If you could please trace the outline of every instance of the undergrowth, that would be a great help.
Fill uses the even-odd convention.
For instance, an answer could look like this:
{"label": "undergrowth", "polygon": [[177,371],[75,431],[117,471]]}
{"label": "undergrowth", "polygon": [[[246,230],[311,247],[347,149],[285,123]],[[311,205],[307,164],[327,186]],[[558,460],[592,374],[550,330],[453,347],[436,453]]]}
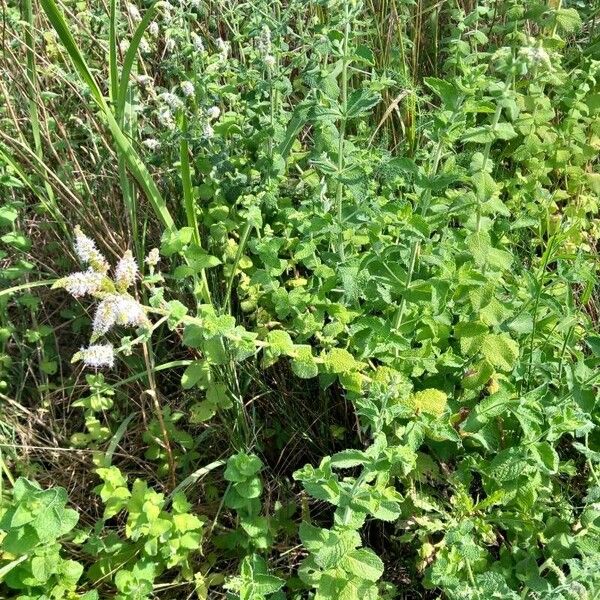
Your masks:
{"label": "undergrowth", "polygon": [[2,8],[0,106],[0,597],[23,600],[184,598],[246,600],[387,600],[407,598],[571,600],[600,598],[600,450],[598,301],[600,48],[598,2],[547,0],[194,0],[124,3],[63,0],[8,0]]}

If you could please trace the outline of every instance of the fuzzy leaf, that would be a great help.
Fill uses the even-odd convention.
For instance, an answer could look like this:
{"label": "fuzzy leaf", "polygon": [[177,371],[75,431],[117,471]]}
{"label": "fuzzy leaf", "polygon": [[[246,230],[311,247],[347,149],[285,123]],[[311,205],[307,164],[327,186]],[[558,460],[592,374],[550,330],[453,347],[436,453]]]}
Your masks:
{"label": "fuzzy leaf", "polygon": [[512,370],[519,355],[519,347],[516,341],[512,340],[508,334],[489,334],[485,336],[482,344],[481,351],[488,362],[498,369],[507,372]]}

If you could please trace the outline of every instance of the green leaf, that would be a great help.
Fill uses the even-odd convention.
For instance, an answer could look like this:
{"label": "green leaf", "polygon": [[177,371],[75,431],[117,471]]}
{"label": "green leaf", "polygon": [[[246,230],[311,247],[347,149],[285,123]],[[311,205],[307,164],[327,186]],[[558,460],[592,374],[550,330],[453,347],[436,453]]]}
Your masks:
{"label": "green leaf", "polygon": [[282,579],[273,575],[265,574],[259,574],[254,577],[252,585],[253,591],[256,594],[262,596],[275,593],[285,585],[285,580]]}
{"label": "green leaf", "polygon": [[208,421],[214,417],[217,411],[217,406],[212,402],[208,400],[206,400],[193,404],[190,408],[190,423],[200,423]]}
{"label": "green leaf", "polygon": [[298,377],[304,379],[309,379],[317,376],[318,372],[318,367],[316,363],[315,358],[312,353],[312,348],[308,345],[294,345],[294,351],[293,358],[291,362],[291,367],[294,374]]}
{"label": "green leaf", "polygon": [[354,550],[346,555],[340,563],[340,567],[353,575],[359,579],[365,579],[369,581],[375,582],[383,575],[384,565],[380,558],[371,550],[366,548]]}
{"label": "green leaf", "polygon": [[166,308],[168,312],[168,324],[171,329],[173,329],[180,323],[187,313],[188,311],[187,307],[184,304],[177,300],[172,300],[166,303]]}
{"label": "green leaf", "polygon": [[481,349],[481,351],[488,362],[498,369],[504,371],[508,372],[513,369],[519,354],[519,344],[511,338],[508,334],[502,334],[487,334],[484,338]]}
{"label": "green leaf", "polygon": [[566,33],[572,33],[581,28],[582,22],[580,15],[576,8],[561,8],[554,11],[554,20],[559,29]]}
{"label": "green leaf", "polygon": [[35,529],[30,525],[25,525],[25,526],[10,530],[1,542],[0,547],[5,551],[17,556],[28,553],[40,543],[40,539],[37,534]]}
{"label": "green leaf", "polygon": [[433,77],[424,77],[424,82],[442,101],[445,108],[452,110],[458,107],[458,100],[460,96],[458,88],[454,84],[447,80],[444,80]]}
{"label": "green leaf", "polygon": [[339,348],[333,348],[322,356],[324,365],[327,371],[336,374],[344,373],[359,370],[360,365],[347,350]]}
{"label": "green leaf", "polygon": [[312,553],[316,552],[328,539],[328,531],[317,527],[303,520],[299,528],[299,534],[301,542],[308,551]]}
{"label": "green leaf", "polygon": [[184,329],[183,338],[183,344],[190,347],[196,348],[200,348],[204,340],[204,332],[203,328],[196,324],[191,323],[185,325]]}
{"label": "green leaf", "polygon": [[11,226],[18,216],[18,212],[15,204],[10,203],[6,203],[5,205],[0,207],[0,225],[5,226]]}
{"label": "green leaf", "polygon": [[356,542],[356,538],[347,534],[354,533],[345,531],[338,533],[330,531],[326,541],[315,554],[315,561],[322,569],[331,569],[339,566],[343,558],[358,545]]}
{"label": "green leaf", "polygon": [[341,468],[350,468],[366,464],[370,462],[370,458],[363,451],[351,449],[347,449],[332,455],[331,462],[332,467]]}
{"label": "green leaf", "polygon": [[441,416],[445,411],[447,400],[447,395],[439,389],[429,388],[417,392],[411,395],[408,400],[409,405],[417,412],[423,412],[439,416]]}
{"label": "green leaf", "polygon": [[18,232],[10,232],[0,237],[0,240],[6,244],[12,246],[17,249],[25,252],[31,249],[32,244],[30,240],[24,235]]}
{"label": "green leaf", "polygon": [[208,401],[217,406],[223,409],[228,409],[233,405],[226,385],[222,383],[214,383],[208,386],[206,396]]}
{"label": "green leaf", "polygon": [[491,462],[489,468],[490,475],[498,482],[505,482],[512,481],[525,474],[525,469],[527,466],[527,462],[524,457],[520,448],[511,448],[499,452]]}
{"label": "green leaf", "polygon": [[190,227],[183,227],[183,228],[176,230],[175,229],[167,230],[163,233],[161,240],[161,254],[167,257],[169,257],[179,252],[187,245],[191,242],[193,235],[193,229]]}
{"label": "green leaf", "polygon": [[462,136],[462,141],[485,144],[494,142],[496,140],[510,140],[517,136],[517,133],[511,123],[506,122],[502,122],[497,124],[493,129],[491,125],[484,125],[468,129]]}
{"label": "green leaf", "polygon": [[379,102],[380,98],[379,94],[373,92],[367,89],[361,89],[353,92],[349,97],[347,103],[345,116],[348,119],[356,118],[362,114],[367,112]]}
{"label": "green leaf", "polygon": [[259,497],[261,493],[263,488],[261,480],[257,477],[253,477],[244,481],[235,483],[234,486],[235,491],[241,496],[246,499],[251,499]]}
{"label": "green leaf", "polygon": [[542,466],[543,470],[548,473],[553,474],[557,473],[559,465],[559,455],[551,444],[547,442],[539,442],[531,446],[531,450],[534,457],[540,466]]}
{"label": "green leaf", "polygon": [[208,387],[211,380],[211,375],[210,366],[207,361],[195,361],[188,366],[184,372],[181,379],[181,384],[184,389],[190,389],[196,386],[202,389]]}
{"label": "green leaf", "polygon": [[267,367],[276,362],[277,358],[282,355],[292,355],[294,352],[294,344],[289,334],[283,330],[275,330],[268,333],[266,341],[269,344],[265,350],[264,361],[264,366]]}

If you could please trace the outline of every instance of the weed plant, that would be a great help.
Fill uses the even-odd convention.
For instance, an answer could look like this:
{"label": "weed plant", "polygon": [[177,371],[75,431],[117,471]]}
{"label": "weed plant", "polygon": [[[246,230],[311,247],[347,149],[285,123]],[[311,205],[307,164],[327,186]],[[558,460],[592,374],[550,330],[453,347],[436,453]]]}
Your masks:
{"label": "weed plant", "polygon": [[144,1],[6,0],[2,9],[0,110],[0,597],[18,600],[104,599],[353,600],[433,599],[570,600],[600,598],[600,351],[598,285],[600,102],[600,4],[574,0],[216,0]]}

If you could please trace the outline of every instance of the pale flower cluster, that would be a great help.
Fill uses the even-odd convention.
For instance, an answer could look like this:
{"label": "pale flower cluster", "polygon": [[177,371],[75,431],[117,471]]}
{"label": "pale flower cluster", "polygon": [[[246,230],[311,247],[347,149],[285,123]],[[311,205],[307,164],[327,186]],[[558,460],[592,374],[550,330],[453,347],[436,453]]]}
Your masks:
{"label": "pale flower cluster", "polygon": [[185,97],[190,97],[194,95],[195,91],[194,84],[190,81],[185,81],[181,82],[180,87],[182,92]]}
{"label": "pale flower cluster", "polygon": [[145,259],[145,263],[150,266],[154,268],[158,264],[160,260],[160,256],[158,248],[152,248]]}
{"label": "pale flower cluster", "polygon": [[552,70],[552,65],[550,57],[547,51],[541,47],[523,47],[519,49],[519,56],[529,64],[532,66],[542,65],[549,70]]}
{"label": "pale flower cluster", "polygon": [[148,324],[148,319],[141,304],[131,296],[127,294],[110,294],[102,300],[98,306],[93,322],[93,332],[95,336],[107,333],[110,329],[116,325],[138,327]]}
{"label": "pale flower cluster", "polygon": [[138,273],[138,267],[131,251],[127,250],[117,264],[115,271],[115,280],[118,290],[125,291],[134,284]]}
{"label": "pale flower cluster", "polygon": [[88,295],[92,295],[97,293],[101,290],[105,277],[103,273],[89,269],[84,272],[77,272],[72,274],[67,277],[64,286],[67,291],[76,298],[79,298]]}
{"label": "pale flower cluster", "polygon": [[79,259],[82,263],[90,266],[94,271],[102,273],[108,272],[109,268],[108,262],[98,249],[94,241],[83,234],[79,226],[76,226],[74,231],[75,235],[75,251]]}
{"label": "pale flower cluster", "polygon": [[182,105],[182,101],[174,94],[170,92],[164,92],[159,95],[159,97],[170,109],[175,110],[179,109]]}
{"label": "pale flower cluster", "polygon": [[221,60],[226,61],[229,55],[230,51],[230,44],[226,41],[219,37],[216,41],[216,46],[219,51]]}
{"label": "pale flower cluster", "polygon": [[275,58],[272,53],[271,31],[268,26],[264,25],[257,42],[257,48],[267,69],[271,69],[275,66],[276,62]]}
{"label": "pale flower cluster", "polygon": [[190,36],[191,40],[193,46],[196,51],[201,53],[205,51],[205,49],[202,38],[197,34],[193,32],[192,32]]}
{"label": "pale flower cluster", "polygon": [[94,344],[86,348],[82,348],[80,352],[80,356],[86,366],[96,369],[104,367],[111,368],[113,367],[115,358],[113,344]]}
{"label": "pale flower cluster", "polygon": [[[88,266],[88,270],[74,273],[56,283],[54,287],[61,287],[77,298],[89,295],[99,300],[93,322],[92,342],[102,335],[106,334],[115,326],[140,327],[148,327],[150,323],[145,309],[127,290],[134,285],[138,276],[138,266],[131,251],[126,251],[115,267],[113,279],[108,276],[110,267],[108,262],[98,249],[94,241],[82,233],[80,227],[75,228],[75,251],[80,261]],[[109,343],[101,344],[93,343],[75,355],[74,360],[81,359],[86,366],[96,369],[104,367],[113,367],[115,358],[113,346]],[[154,268],[159,260],[158,249],[153,249],[146,259],[146,263]]]}
{"label": "pale flower cluster", "polygon": [[209,119],[214,120],[218,119],[220,115],[221,112],[219,107],[217,106],[212,106],[207,110],[207,114],[209,118]]}
{"label": "pale flower cluster", "polygon": [[161,145],[159,141],[153,138],[149,138],[142,141],[142,145],[146,147],[147,149],[151,151],[155,151],[159,149]]}
{"label": "pale flower cluster", "polygon": [[134,23],[138,23],[141,19],[141,17],[138,7],[131,3],[127,3],[127,11],[130,17]]}

